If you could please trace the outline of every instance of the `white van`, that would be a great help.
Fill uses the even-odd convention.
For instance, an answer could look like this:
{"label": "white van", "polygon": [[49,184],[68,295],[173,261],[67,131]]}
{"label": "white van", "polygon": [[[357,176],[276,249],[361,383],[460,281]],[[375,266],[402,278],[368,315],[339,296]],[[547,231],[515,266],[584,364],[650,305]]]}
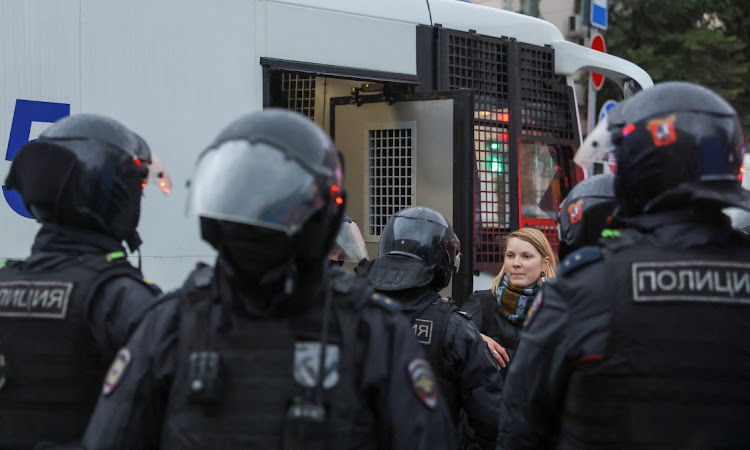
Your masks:
{"label": "white van", "polygon": [[[144,274],[167,289],[176,288],[198,260],[210,261],[214,251],[199,239],[198,219],[184,215],[187,185],[197,155],[228,122],[245,113],[269,106],[289,108],[307,115],[329,132],[345,156],[349,214],[360,224],[371,255],[376,256],[378,239],[389,215],[412,204],[433,207],[451,220],[462,243],[463,264],[452,285],[452,294],[461,302],[474,288],[480,272],[490,278],[500,269],[502,241],[508,232],[521,226],[539,227],[556,243],[555,223],[550,214],[578,178],[571,159],[581,139],[572,74],[581,69],[594,69],[627,88],[651,87],[652,80],[641,68],[624,60],[565,41],[558,29],[544,20],[453,0],[55,0],[3,0],[0,4],[0,142],[8,144],[0,169],[3,179],[18,148],[62,116],[82,112],[110,115],[142,135],[167,168],[174,183],[170,196],[147,188],[140,225]],[[39,225],[27,217],[14,194],[3,189],[4,200],[0,202],[0,258],[25,258]]]}

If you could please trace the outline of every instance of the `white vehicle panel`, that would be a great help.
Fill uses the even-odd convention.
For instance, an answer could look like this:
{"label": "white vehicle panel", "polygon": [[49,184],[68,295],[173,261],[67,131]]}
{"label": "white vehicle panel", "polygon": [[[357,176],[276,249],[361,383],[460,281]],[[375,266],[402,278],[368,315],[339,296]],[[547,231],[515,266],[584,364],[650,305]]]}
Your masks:
{"label": "white vehicle panel", "polygon": [[292,61],[313,62],[317,64],[346,67],[355,67],[368,70],[416,75],[416,31],[415,24],[397,21],[386,21],[379,18],[325,10],[317,10],[304,7],[269,2],[267,6],[266,39],[267,57]]}
{"label": "white vehicle panel", "polygon": [[[10,167],[10,162],[6,160],[6,146],[9,141],[17,99],[70,104],[70,112],[78,112],[80,101],[78,0],[65,0],[50,2],[39,0],[20,1],[0,1],[0,52],[2,63],[0,73],[0,139],[3,157],[0,161],[0,184],[4,185],[4,181]],[[4,198],[0,198],[0,229],[2,242],[0,246],[0,258],[22,258],[28,256],[31,243],[39,227],[36,223],[13,212]],[[50,123],[33,122],[27,139],[34,139]]]}

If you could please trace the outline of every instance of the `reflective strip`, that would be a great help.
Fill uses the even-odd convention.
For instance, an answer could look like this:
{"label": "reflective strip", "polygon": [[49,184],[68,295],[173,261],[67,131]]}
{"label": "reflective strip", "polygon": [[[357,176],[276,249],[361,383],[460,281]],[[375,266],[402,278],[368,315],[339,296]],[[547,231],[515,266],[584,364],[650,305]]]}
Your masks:
{"label": "reflective strip", "polygon": [[125,257],[125,253],[121,251],[115,251],[117,252],[112,252],[106,255],[106,258],[107,262],[111,262],[113,260]]}

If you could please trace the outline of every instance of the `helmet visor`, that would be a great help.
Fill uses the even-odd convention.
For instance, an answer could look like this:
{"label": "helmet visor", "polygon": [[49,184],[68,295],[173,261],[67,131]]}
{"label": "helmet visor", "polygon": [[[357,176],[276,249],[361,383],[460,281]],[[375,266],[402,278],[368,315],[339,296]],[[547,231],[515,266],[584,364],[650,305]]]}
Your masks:
{"label": "helmet visor", "polygon": [[394,216],[386,226],[392,230],[384,230],[381,240],[379,252],[381,257],[389,254],[416,257],[428,264],[433,264],[440,256],[435,254],[436,249],[447,249],[447,242],[441,245],[441,241],[450,235],[445,225],[427,220],[400,216]]}
{"label": "helmet visor", "polygon": [[291,235],[295,234],[314,213],[326,204],[326,193],[321,192],[314,177],[295,161],[287,158],[281,151],[262,142],[252,144],[243,140],[232,140],[204,152],[197,162],[188,200],[188,212],[205,217],[279,230]]}
{"label": "helmet visor", "polygon": [[364,240],[356,222],[352,221],[344,221],[336,237],[333,248],[329,254],[329,259],[333,261],[339,261],[358,262],[364,259],[368,259],[368,254]]}
{"label": "helmet visor", "polygon": [[574,162],[584,170],[588,170],[594,162],[599,162],[604,161],[615,148],[612,140],[612,136],[606,116],[589,134],[579,148],[574,157]]}
{"label": "helmet visor", "polygon": [[[169,174],[159,158],[153,153],[151,152],[150,163],[147,163],[148,171],[148,175],[143,187],[145,188],[147,184],[151,184],[157,187],[163,194],[171,194],[172,182]],[[134,161],[139,161],[135,164],[140,164],[141,160],[134,159]]]}

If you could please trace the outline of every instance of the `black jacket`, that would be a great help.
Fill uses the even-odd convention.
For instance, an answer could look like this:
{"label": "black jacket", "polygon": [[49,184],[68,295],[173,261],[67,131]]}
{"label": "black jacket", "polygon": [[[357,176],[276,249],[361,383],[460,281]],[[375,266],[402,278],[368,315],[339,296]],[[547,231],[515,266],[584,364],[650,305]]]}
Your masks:
{"label": "black jacket", "polygon": [[[457,421],[461,408],[475,434],[474,442],[482,448],[493,448],[496,437],[500,402],[502,395],[502,381],[496,363],[484,341],[471,321],[471,315],[459,310],[452,301],[445,302],[431,287],[424,287],[386,292],[400,303],[403,311],[411,322],[417,338],[425,347],[425,352],[430,360],[453,409],[452,413]],[[420,327],[424,327],[430,336],[422,333]]]}
{"label": "black jacket", "polygon": [[586,247],[568,256],[560,266],[559,277],[546,283],[536,299],[509,374],[501,410],[498,448],[748,448],[750,439],[741,418],[750,417],[750,346],[747,339],[750,328],[750,244],[745,236],[732,230],[726,217],[718,213],[676,211],[637,217],[616,238],[600,240],[600,247]]}
{"label": "black jacket", "polygon": [[493,339],[506,349],[509,359],[506,367],[501,370],[501,374],[504,380],[507,375],[510,365],[513,361],[515,353],[519,343],[522,329],[521,327],[501,316],[498,310],[497,299],[491,290],[476,291],[469,296],[463,307],[465,311],[471,314],[471,319],[480,332]]}
{"label": "black jacket", "polygon": [[[125,344],[128,337],[160,291],[153,285],[144,281],[141,273],[127,262],[123,248],[118,242],[103,235],[79,229],[48,224],[41,228],[32,247],[31,256],[24,261],[10,261],[0,273],[0,355],[4,355],[4,389],[0,389],[0,448],[29,447],[38,441],[64,442],[80,438],[96,400],[100,383],[118,348]],[[25,292],[25,300],[17,296]]]}
{"label": "black jacket", "polygon": [[[413,337],[408,323],[393,300],[373,293],[368,287],[361,311],[356,316],[356,337],[351,356],[354,366],[353,372],[341,368],[339,384],[352,382],[356,393],[348,411],[330,411],[336,418],[348,413],[355,423],[355,437],[370,436],[365,448],[406,449],[455,449],[455,433],[444,402],[440,397],[431,398],[436,386],[421,349]],[[213,407],[187,402],[182,410],[198,411],[197,427],[216,430],[213,438],[232,431],[226,430],[227,421],[213,421],[211,417],[263,415],[268,425],[262,436],[246,434],[244,444],[238,439],[247,430],[235,428],[236,435],[223,441],[227,447],[232,443],[252,447],[248,442],[262,443],[263,448],[279,448],[284,426],[279,418],[291,412],[287,408],[295,401],[287,397],[291,389],[298,389],[298,345],[305,341],[320,339],[323,306],[313,298],[298,299],[297,305],[308,305],[289,314],[282,308],[271,315],[262,298],[250,297],[228,282],[229,276],[220,256],[219,263],[205,282],[220,293],[219,298],[232,306],[230,320],[235,328],[241,324],[243,329],[228,332],[230,339],[237,331],[245,336],[237,345],[251,346],[234,355],[224,354],[227,360],[226,377],[229,392],[258,392],[263,398],[223,398]],[[110,394],[101,396],[84,439],[86,448],[96,449],[160,447],[162,423],[179,424],[171,413],[164,413],[180,391],[172,383],[182,362],[180,335],[180,305],[185,303],[183,292],[193,288],[184,288],[162,298],[149,313],[128,343],[129,361]],[[288,355],[288,365],[265,366],[264,357],[279,358],[265,351],[272,347]],[[335,344],[342,342],[342,327],[335,313],[328,342]],[[235,391],[231,384],[237,380],[237,371],[249,371],[243,388]],[[180,446],[204,448],[205,434],[190,443],[183,441]],[[291,343],[267,342],[265,330]],[[361,447],[365,442],[353,440],[347,445],[335,444],[332,448]],[[226,341],[215,341],[220,353],[225,352]],[[214,327],[213,319],[206,317],[205,328]],[[257,365],[246,367],[255,354]],[[326,275],[324,286],[332,280]],[[334,311],[339,300],[334,296]],[[353,274],[346,273],[344,277],[355,278]],[[201,407],[206,414],[200,419]],[[365,283],[360,278],[352,283]],[[342,362],[348,357],[340,353]],[[203,327],[197,336],[204,336]]]}

